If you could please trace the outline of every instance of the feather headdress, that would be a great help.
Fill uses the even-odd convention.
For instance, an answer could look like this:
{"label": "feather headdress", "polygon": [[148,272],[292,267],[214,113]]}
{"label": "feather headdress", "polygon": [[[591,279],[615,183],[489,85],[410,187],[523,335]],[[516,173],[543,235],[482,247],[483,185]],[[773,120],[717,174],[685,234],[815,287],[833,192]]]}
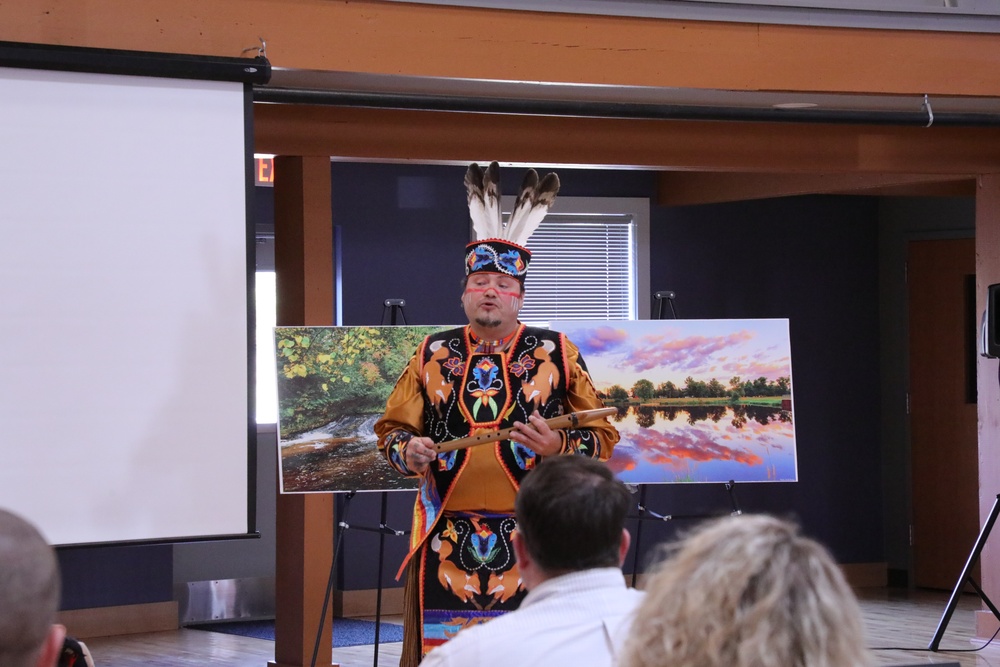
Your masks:
{"label": "feather headdress", "polygon": [[536,171],[532,168],[526,172],[509,221],[503,224],[500,200],[499,165],[493,161],[485,171],[475,162],[469,166],[465,178],[470,215],[477,240],[467,245],[466,274],[477,272],[497,272],[513,275],[523,282],[531,254],[525,246],[529,238],[543,220],[554,201],[560,185],[558,175],[550,173],[540,180]]}
{"label": "feather headdress", "polygon": [[554,201],[560,186],[559,177],[554,173],[549,173],[541,180],[533,168],[526,172],[508,224],[503,223],[500,202],[500,179],[498,162],[492,162],[485,171],[475,162],[469,166],[465,178],[470,214],[477,239],[495,238],[523,246],[544,218]]}

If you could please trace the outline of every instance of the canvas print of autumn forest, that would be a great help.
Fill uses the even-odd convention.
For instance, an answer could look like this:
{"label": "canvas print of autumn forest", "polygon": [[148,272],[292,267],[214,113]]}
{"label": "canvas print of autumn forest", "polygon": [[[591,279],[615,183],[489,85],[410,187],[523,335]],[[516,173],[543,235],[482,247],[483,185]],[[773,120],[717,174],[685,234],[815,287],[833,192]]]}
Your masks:
{"label": "canvas print of autumn forest", "polygon": [[[563,321],[549,323],[578,346],[600,396],[619,412],[611,418],[622,437],[609,464],[622,481],[633,484],[668,483],[796,481],[796,466],[790,358],[787,320],[647,320],[639,321]],[[279,465],[282,493],[403,490],[415,488],[415,481],[398,476],[377,452],[373,428],[396,381],[418,344],[427,335],[450,326],[404,326],[396,327],[279,327],[274,330],[279,409]]]}

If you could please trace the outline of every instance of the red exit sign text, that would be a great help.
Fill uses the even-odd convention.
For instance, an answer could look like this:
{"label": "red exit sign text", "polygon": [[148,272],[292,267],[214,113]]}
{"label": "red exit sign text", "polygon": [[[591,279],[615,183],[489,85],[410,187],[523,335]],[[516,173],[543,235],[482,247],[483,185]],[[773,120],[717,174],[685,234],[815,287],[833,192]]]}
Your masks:
{"label": "red exit sign text", "polygon": [[273,158],[267,157],[255,157],[255,185],[262,186],[273,187],[274,179],[274,162]]}

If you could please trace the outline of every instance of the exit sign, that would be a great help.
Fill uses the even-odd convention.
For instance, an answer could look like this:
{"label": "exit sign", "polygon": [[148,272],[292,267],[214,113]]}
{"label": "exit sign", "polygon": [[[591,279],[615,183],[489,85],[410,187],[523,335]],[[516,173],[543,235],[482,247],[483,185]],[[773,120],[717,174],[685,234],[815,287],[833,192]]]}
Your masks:
{"label": "exit sign", "polygon": [[274,179],[274,161],[272,157],[259,157],[255,156],[255,185],[269,187],[273,187]]}

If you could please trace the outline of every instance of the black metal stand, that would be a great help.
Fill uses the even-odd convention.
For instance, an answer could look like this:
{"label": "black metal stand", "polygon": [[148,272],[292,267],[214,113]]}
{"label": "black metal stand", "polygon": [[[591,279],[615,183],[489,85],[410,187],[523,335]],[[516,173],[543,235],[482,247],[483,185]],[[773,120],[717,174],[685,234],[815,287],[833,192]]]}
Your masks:
{"label": "black metal stand", "polygon": [[[640,498],[638,504],[638,520],[633,551],[633,560],[632,587],[635,588],[638,571],[638,559],[642,534],[643,521],[656,517],[659,520],[668,520],[649,510],[646,506],[646,485],[640,485]],[[653,297],[658,304],[656,319],[660,320],[664,319],[664,302],[669,302],[672,318],[677,320],[677,313],[674,303],[676,296],[675,291],[665,290],[654,292]],[[649,517],[644,515],[648,513]]]}
{"label": "black metal stand", "polygon": [[387,502],[387,493],[382,491],[382,500],[380,524],[377,528],[364,526],[352,526],[346,521],[351,501],[357,493],[356,489],[346,494],[341,512],[343,519],[337,523],[335,533],[334,555],[332,560],[313,652],[310,665],[315,667],[319,649],[321,643],[326,614],[334,588],[336,576],[336,565],[342,546],[345,532],[350,529],[380,533],[375,637],[374,640],[374,657],[373,666],[377,667],[381,617],[382,580],[384,557],[384,541],[385,535],[405,536],[409,531],[399,531],[386,526]]}
{"label": "black metal stand", "polygon": [[998,620],[1000,620],[1000,612],[977,583],[971,578],[971,571],[978,559],[993,526],[1000,512],[1000,494],[998,494],[991,511],[976,541],[954,588],[932,639],[927,648],[932,651],[937,651],[948,623],[957,605],[958,600],[965,583],[969,583]]}
{"label": "black metal stand", "polygon": [[[640,485],[640,498],[637,506],[638,510],[636,536],[633,549],[632,574],[631,584],[634,589],[636,585],[638,572],[638,564],[643,522],[651,520],[665,522],[677,520],[696,520],[712,518],[726,515],[725,513],[705,514],[686,514],[682,515],[676,514],[662,515],[646,507],[646,493],[647,485]],[[736,482],[731,480],[724,485],[729,495],[732,508],[728,515],[733,516],[742,514],[742,510],[739,504],[736,494]]]}
{"label": "black metal stand", "polygon": [[657,319],[665,319],[663,309],[665,301],[669,303],[672,316],[672,319],[677,319],[677,314],[675,306],[675,301],[676,295],[674,291],[665,290],[655,292],[653,296],[658,302],[658,306]]}
{"label": "black metal stand", "polygon": [[[336,565],[342,544],[343,532],[348,525],[342,520],[336,527],[334,534],[334,551],[329,574],[316,635],[314,647],[310,663],[311,667],[315,667],[321,642],[323,638],[323,630],[326,615],[332,595],[335,582],[336,570]],[[351,491],[346,496],[342,513],[346,518],[350,506],[350,502],[356,494],[356,491]]]}
{"label": "black metal stand", "polygon": [[407,324],[403,312],[403,308],[405,305],[405,299],[390,299],[384,299],[384,305],[382,315],[381,324],[384,326],[387,312],[390,314],[390,325],[395,326],[397,323],[397,317],[399,317],[404,325]]}
{"label": "black metal stand", "polygon": [[[377,573],[376,606],[373,667],[378,667],[380,639],[382,594],[383,590],[382,580],[384,569],[385,535],[406,536],[410,532],[393,529],[387,525],[387,504],[388,494],[385,490],[381,492],[380,520],[377,527],[351,525],[346,521],[350,502],[358,492],[354,490],[346,495],[341,513],[343,518],[336,524],[334,551],[315,644],[310,665],[315,667],[327,609],[334,589],[336,574],[336,563],[342,546],[344,533],[349,529],[379,533],[379,555]],[[382,322],[384,326],[387,312],[389,314],[390,324],[394,327],[399,319],[406,323],[403,311],[405,299],[385,299],[383,305]]]}
{"label": "black metal stand", "polygon": [[344,530],[351,529],[379,533],[379,555],[377,571],[377,580],[376,611],[373,667],[378,667],[378,651],[380,643],[381,614],[382,594],[383,590],[382,577],[384,570],[384,548],[386,535],[405,536],[410,532],[393,529],[387,525],[387,492],[383,491],[381,495],[380,521],[378,527],[360,526],[351,526],[344,521],[338,522],[338,527]]}

